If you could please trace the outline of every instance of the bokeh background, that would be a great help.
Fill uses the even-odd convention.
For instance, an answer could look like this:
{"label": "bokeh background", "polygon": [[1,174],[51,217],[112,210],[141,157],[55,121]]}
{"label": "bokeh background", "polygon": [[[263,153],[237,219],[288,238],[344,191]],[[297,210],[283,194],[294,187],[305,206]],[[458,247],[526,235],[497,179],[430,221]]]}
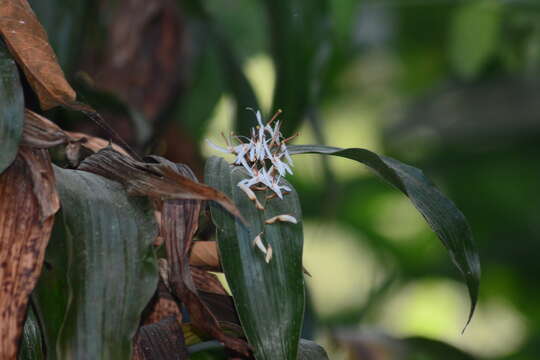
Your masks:
{"label": "bokeh background", "polygon": [[[469,219],[480,253],[483,270],[480,301],[476,315],[462,336],[469,306],[466,290],[441,244],[406,198],[362,167],[346,160],[297,157],[292,181],[299,192],[305,216],[305,266],[313,276],[307,279],[310,303],[307,310],[304,336],[324,343],[332,359],[540,359],[540,189],[540,3],[536,0],[111,0],[31,0],[31,4],[49,33],[49,38],[70,81],[78,91],[80,99],[97,108],[120,135],[141,153],[155,153],[190,165],[201,177],[205,158],[214,152],[204,142],[205,137],[221,143],[220,132],[243,131],[254,125],[254,116],[245,107],[260,108],[267,116],[282,108],[286,134],[301,133],[296,143],[320,143],[343,147],[364,147],[420,168],[456,203]],[[48,115],[67,129],[108,136],[93,124],[72,112],[57,109]]]}

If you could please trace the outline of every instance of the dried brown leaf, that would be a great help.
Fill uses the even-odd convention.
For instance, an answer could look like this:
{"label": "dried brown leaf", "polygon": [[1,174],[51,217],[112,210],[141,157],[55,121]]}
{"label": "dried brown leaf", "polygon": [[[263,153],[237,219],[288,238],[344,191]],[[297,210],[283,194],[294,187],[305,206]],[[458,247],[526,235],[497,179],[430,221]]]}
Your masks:
{"label": "dried brown leaf", "polygon": [[76,94],[65,78],[64,74],[58,63],[55,53],[49,43],[46,32],[31,8],[27,0],[0,0],[0,32],[13,55],[23,70],[31,86],[38,96],[42,109],[46,110],[59,105],[67,105],[75,103]]}
{"label": "dried brown leaf", "polygon": [[183,360],[189,358],[184,339],[182,328],[180,324],[175,317],[168,317],[159,322],[143,326],[139,329],[135,338],[133,360]]}
{"label": "dried brown leaf", "polygon": [[38,114],[27,109],[26,108],[23,133],[21,144],[24,145],[36,148],[42,148],[44,149],[67,143],[71,140],[69,135],[53,122]]}
{"label": "dried brown leaf", "polygon": [[192,277],[195,285],[198,291],[202,291],[210,293],[225,295],[229,295],[219,280],[216,275],[209,272],[192,266],[191,269]]}
{"label": "dried brown leaf", "polygon": [[21,147],[18,156],[11,166],[0,176],[0,236],[0,332],[2,336],[0,340],[0,359],[11,360],[17,359],[19,339],[21,335],[29,297],[38,279],[43,264],[46,246],[49,240],[54,220],[53,214],[57,211],[59,206],[58,197],[54,185],[54,177],[47,151]]}
{"label": "dried brown leaf", "polygon": [[87,158],[79,165],[79,170],[88,171],[121,183],[125,186],[130,194],[134,196],[147,196],[161,200],[172,199],[184,199],[213,200],[225,208],[229,212],[243,221],[239,211],[230,199],[219,191],[209,186],[194,181],[179,173],[175,168],[175,164],[163,158],[157,156],[149,157],[152,163],[146,163],[137,161],[108,147]]}
{"label": "dried brown leaf", "polygon": [[[166,200],[161,210],[162,218],[161,230],[164,240],[169,270],[168,279],[169,285],[174,296],[181,300],[185,305],[189,313],[193,326],[198,330],[213,337],[225,344],[225,346],[247,356],[249,355],[249,347],[245,341],[228,336],[222,331],[216,318],[199,296],[194,282],[189,264],[189,254],[192,240],[198,228],[198,223],[201,206],[201,201],[195,200]],[[173,164],[178,174],[196,181],[194,174],[185,166]]]}
{"label": "dried brown leaf", "polygon": [[113,149],[125,155],[126,156],[130,156],[128,152],[121,147],[116,144],[101,138],[88,135],[83,133],[66,131],[65,133],[71,137],[75,142],[80,142],[83,147],[95,153],[96,153],[102,149],[112,146]]}
{"label": "dried brown leaf", "polygon": [[191,251],[190,260],[190,264],[193,266],[209,270],[216,271],[222,271],[218,253],[217,244],[215,241],[197,241],[193,243]]}

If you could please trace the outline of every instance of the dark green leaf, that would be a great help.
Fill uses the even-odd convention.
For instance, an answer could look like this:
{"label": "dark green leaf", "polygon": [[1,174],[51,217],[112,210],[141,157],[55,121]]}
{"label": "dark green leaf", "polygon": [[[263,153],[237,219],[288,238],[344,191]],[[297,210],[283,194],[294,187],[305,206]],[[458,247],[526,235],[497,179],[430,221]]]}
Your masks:
{"label": "dark green leaf", "polygon": [[24,99],[22,86],[20,81],[17,67],[12,57],[3,42],[0,39],[0,174],[12,163],[16,156],[23,128],[24,116]]}
{"label": "dark green leaf", "polygon": [[42,341],[42,335],[36,315],[32,306],[29,306],[27,316],[24,327],[20,348],[19,360],[45,360],[44,347]]}
{"label": "dark green leaf", "polygon": [[[258,191],[259,200],[265,207],[264,211],[257,210],[254,204],[236,184],[247,175],[240,167],[231,167],[224,159],[213,157],[206,162],[205,177],[208,184],[219,189],[230,196],[251,227],[247,228],[218,206],[211,206],[212,218],[217,228],[218,242],[223,269],[231,289],[242,327],[257,359],[296,359],[304,309],[304,284],[302,270],[302,252],[303,240],[300,204],[295,191],[285,196],[283,200],[277,198],[266,200],[267,191]],[[266,264],[264,254],[252,244],[257,235],[264,231],[262,238],[265,245],[270,244],[273,250],[273,256],[270,262]],[[265,224],[265,220],[280,214],[290,214],[298,220],[298,224],[279,222],[272,224]]]}
{"label": "dark green leaf", "polygon": [[354,148],[343,149],[334,147],[315,145],[297,145],[288,147],[291,154],[303,154],[307,153],[322,154],[338,156],[358,161],[373,169],[377,174],[408,196],[414,205],[423,216],[447,249],[454,263],[464,276],[468,287],[471,301],[471,308],[467,323],[471,320],[477,301],[480,277],[480,261],[467,220],[453,202],[444,196],[424,174],[421,170],[387,157],[378,155],[366,149]]}
{"label": "dark green leaf", "polygon": [[[62,209],[56,224],[63,227],[54,232],[48,250],[49,268],[44,270],[43,281],[35,295],[47,335],[51,359],[130,359],[133,337],[139,324],[141,312],[150,300],[157,286],[157,266],[152,244],[157,234],[153,211],[148,200],[144,198],[129,198],[120,184],[87,172],[54,168]],[[57,278],[61,284],[53,283]]]}

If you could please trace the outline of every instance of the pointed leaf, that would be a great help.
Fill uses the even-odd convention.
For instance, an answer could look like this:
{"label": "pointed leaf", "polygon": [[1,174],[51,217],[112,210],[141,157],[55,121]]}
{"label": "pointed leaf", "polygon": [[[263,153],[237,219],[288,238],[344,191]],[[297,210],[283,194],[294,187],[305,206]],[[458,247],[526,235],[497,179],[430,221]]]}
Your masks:
{"label": "pointed leaf", "polygon": [[[17,358],[19,341],[24,325],[29,297],[37,282],[43,264],[45,252],[54,221],[52,214],[43,218],[42,201],[56,202],[57,195],[54,188],[46,186],[45,182],[54,182],[51,165],[47,153],[42,150],[34,150],[22,147],[20,154],[6,171],[0,175],[0,229],[0,332],[2,336],[0,340],[0,359],[13,360]],[[42,184],[35,184],[35,178],[31,172],[43,172]],[[34,189],[39,185],[43,185],[50,191],[41,193]],[[47,166],[51,176],[47,176]]]}
{"label": "pointed leaf", "polygon": [[477,302],[480,277],[480,261],[469,225],[465,217],[452,201],[445,197],[424,174],[421,170],[384,156],[378,155],[366,149],[354,148],[343,149],[334,147],[315,145],[298,145],[289,147],[290,154],[303,154],[307,153],[331,155],[347,158],[363,163],[372,169],[385,180],[409,197],[413,204],[423,216],[447,249],[453,262],[464,276],[468,288],[471,301],[471,306],[467,324],[470,322]]}
{"label": "pointed leaf", "polygon": [[[65,228],[55,231],[47,252],[53,254],[51,267],[45,270],[42,276],[43,284],[36,293],[36,301],[45,329],[54,333],[47,335],[47,343],[51,358],[62,359],[130,359],[133,338],[140,322],[141,313],[150,300],[157,286],[157,267],[152,245],[157,233],[153,210],[146,198],[129,198],[120,184],[87,172],[55,168],[62,209],[56,225]],[[56,285],[54,279],[59,279],[67,288]],[[54,299],[61,300],[58,305]]]}
{"label": "pointed leaf", "polygon": [[[216,225],[219,248],[223,269],[231,289],[244,332],[254,352],[256,359],[296,359],[304,309],[304,284],[302,270],[302,252],[303,240],[300,203],[294,190],[282,200],[278,198],[266,200],[266,191],[258,192],[259,201],[266,207],[265,211],[258,211],[254,204],[236,184],[248,175],[240,167],[232,167],[222,158],[212,157],[207,162],[204,176],[208,184],[219,189],[230,196],[250,225],[249,229],[243,225],[217,206],[211,206],[212,219]],[[265,260],[265,255],[257,248],[253,247],[253,239],[262,232],[263,243],[271,245],[274,255],[268,264]],[[280,214],[289,214],[297,219],[299,223],[278,222],[266,225],[264,221]]]}
{"label": "pointed leaf", "polygon": [[24,117],[24,99],[22,86],[20,81],[17,67],[9,52],[2,41],[0,41],[0,174],[12,163],[16,156],[18,149],[19,143],[22,133]]}

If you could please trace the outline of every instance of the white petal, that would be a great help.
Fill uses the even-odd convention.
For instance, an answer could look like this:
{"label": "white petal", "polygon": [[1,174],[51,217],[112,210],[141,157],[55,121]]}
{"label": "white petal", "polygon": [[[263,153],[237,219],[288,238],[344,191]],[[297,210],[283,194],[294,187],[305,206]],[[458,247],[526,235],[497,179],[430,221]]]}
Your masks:
{"label": "white petal", "polygon": [[266,263],[269,263],[272,258],[272,252],[273,254],[272,248],[269,244],[268,246],[265,259]]}
{"label": "white petal", "polygon": [[275,216],[265,221],[266,224],[272,224],[278,221],[283,222],[289,222],[295,224],[297,224],[297,220],[292,216],[287,214],[285,214],[281,215]]}
{"label": "white petal", "polygon": [[217,145],[208,139],[206,139],[206,141],[210,147],[211,147],[215,150],[227,153],[231,153],[231,150]]}
{"label": "white petal", "polygon": [[265,254],[267,254],[267,251],[262,242],[262,240],[261,235],[264,233],[261,232],[254,238],[253,242],[253,246],[259,248],[259,250]]}

